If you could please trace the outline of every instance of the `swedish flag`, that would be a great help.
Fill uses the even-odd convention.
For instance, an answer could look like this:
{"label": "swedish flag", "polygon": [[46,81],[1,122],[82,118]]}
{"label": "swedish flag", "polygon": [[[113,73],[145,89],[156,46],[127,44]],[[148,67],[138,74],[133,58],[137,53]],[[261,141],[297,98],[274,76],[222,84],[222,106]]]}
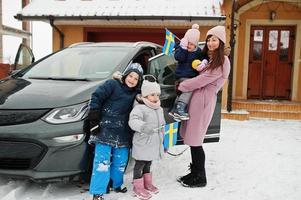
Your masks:
{"label": "swedish flag", "polygon": [[169,56],[172,54],[172,51],[175,45],[175,35],[167,29],[166,28],[166,33],[164,46],[163,49],[163,53]]}
{"label": "swedish flag", "polygon": [[173,122],[175,123],[166,124],[164,127],[164,141],[163,139],[164,148],[167,149],[175,145],[177,141],[178,124],[180,124],[177,122]]}

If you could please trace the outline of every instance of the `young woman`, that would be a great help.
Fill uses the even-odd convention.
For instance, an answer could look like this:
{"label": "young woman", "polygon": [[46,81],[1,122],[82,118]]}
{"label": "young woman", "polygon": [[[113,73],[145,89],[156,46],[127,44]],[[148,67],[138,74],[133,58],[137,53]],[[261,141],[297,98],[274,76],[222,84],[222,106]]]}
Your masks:
{"label": "young woman", "polygon": [[185,144],[190,146],[192,162],[190,165],[191,172],[188,174],[177,179],[184,187],[202,187],[206,186],[207,182],[205,168],[205,153],[202,146],[204,139],[206,133],[214,111],[216,103],[217,94],[228,78],[230,70],[230,63],[228,57],[224,55],[224,48],[226,41],[225,26],[216,26],[208,31],[206,37],[206,43],[203,52],[209,56],[209,63],[204,67],[202,69],[197,77],[181,82],[178,89],[183,92],[193,91],[188,110],[190,117],[189,121],[182,121],[180,132]]}

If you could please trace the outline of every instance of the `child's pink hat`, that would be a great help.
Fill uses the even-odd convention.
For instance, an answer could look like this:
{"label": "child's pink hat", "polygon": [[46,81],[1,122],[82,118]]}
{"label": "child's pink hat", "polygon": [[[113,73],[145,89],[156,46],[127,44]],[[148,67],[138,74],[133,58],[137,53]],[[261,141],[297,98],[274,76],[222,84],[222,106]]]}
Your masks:
{"label": "child's pink hat", "polygon": [[187,31],[184,36],[184,39],[185,37],[188,41],[189,42],[195,45],[196,46],[198,46],[198,44],[200,36],[199,25],[197,24],[193,24],[191,29],[187,30]]}
{"label": "child's pink hat", "polygon": [[207,32],[206,37],[209,35],[213,35],[217,37],[225,44],[226,44],[226,38],[225,27],[223,26],[216,26],[214,27]]}

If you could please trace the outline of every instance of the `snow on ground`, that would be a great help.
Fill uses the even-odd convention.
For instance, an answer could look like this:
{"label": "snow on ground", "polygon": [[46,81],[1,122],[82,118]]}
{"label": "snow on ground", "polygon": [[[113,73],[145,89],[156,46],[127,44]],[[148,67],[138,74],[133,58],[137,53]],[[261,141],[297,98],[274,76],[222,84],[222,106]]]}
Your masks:
{"label": "snow on ground", "polygon": [[[158,162],[154,162],[153,167],[154,181],[160,190],[158,194],[153,196],[152,200],[246,200],[299,200],[301,197],[301,121],[281,121],[259,120],[240,121],[222,120],[222,124],[221,139],[219,143],[211,143],[205,144],[207,177],[208,183],[205,188],[185,188],[176,182],[176,178],[187,173],[187,167],[190,161],[190,151],[186,150],[182,155],[175,157],[167,155],[165,159]],[[23,180],[12,180],[4,177],[0,177],[0,200],[7,200],[85,200],[92,199],[92,196],[87,192],[88,184],[81,185],[77,183],[49,183],[39,184]],[[130,192],[123,194],[111,193],[105,196],[105,200],[124,200],[137,199],[131,196],[132,187],[131,183],[132,177],[132,172],[130,168],[126,174],[125,179],[125,184],[128,188]],[[180,153],[188,147],[181,145],[170,150],[174,153]]]}

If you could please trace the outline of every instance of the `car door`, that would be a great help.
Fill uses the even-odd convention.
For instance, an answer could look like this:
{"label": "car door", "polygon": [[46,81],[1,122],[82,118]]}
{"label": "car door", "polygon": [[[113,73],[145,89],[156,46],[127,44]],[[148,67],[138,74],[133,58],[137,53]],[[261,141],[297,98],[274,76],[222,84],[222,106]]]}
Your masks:
{"label": "car door", "polygon": [[28,66],[35,61],[35,59],[31,49],[26,45],[21,43],[19,46],[15,59],[14,63],[12,67],[12,70],[20,70]]}
{"label": "car door", "polygon": [[[149,59],[149,64],[147,73],[152,75],[157,78],[159,84],[161,88],[161,97],[160,95],[161,103],[162,108],[163,106],[166,123],[172,123],[173,119],[168,115],[168,111],[172,108],[174,101],[176,97],[175,85],[175,70],[177,63],[173,56],[168,56],[162,53]],[[210,124],[205,137],[205,142],[218,142],[220,137],[221,110],[221,106],[222,92],[220,91],[217,97],[217,101],[213,117]],[[181,138],[180,138],[178,133],[178,140],[177,144],[182,144],[183,142]]]}

